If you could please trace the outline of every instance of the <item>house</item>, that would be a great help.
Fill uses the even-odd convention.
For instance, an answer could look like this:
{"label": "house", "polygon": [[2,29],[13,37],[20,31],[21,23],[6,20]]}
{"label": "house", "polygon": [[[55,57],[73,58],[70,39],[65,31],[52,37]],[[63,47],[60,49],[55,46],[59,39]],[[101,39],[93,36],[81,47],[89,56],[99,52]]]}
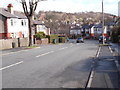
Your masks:
{"label": "house", "polygon": [[35,33],[39,32],[43,32],[47,35],[50,35],[50,28],[46,27],[43,21],[38,20],[34,20],[33,23],[35,31]]}
{"label": "house", "polygon": [[91,29],[93,26],[93,24],[85,24],[87,25],[83,25],[82,28],[82,33],[84,37],[84,38],[89,39],[91,36]]}
{"label": "house", "polygon": [[70,35],[80,35],[81,34],[81,30],[80,26],[71,26],[70,33]]}
{"label": "house", "polygon": [[0,27],[1,25],[0,32],[0,39],[4,39],[17,38],[21,38],[28,37],[28,20],[26,16],[25,17],[24,13],[16,11],[13,10],[13,8],[12,4],[9,4],[7,7],[7,9],[3,8],[0,8]]}
{"label": "house", "polygon": [[[102,28],[102,24],[94,24],[96,25],[92,26],[91,31],[91,36],[96,39],[98,39],[100,35],[101,36],[103,33]],[[106,25],[104,28],[104,36],[107,36],[108,29]]]}

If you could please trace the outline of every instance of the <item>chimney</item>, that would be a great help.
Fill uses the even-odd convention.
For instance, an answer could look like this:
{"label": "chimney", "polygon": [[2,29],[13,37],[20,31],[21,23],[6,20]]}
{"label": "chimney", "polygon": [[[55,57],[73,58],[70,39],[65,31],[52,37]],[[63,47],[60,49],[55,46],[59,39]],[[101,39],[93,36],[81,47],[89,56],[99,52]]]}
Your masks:
{"label": "chimney", "polygon": [[13,5],[12,4],[8,4],[7,8],[8,6],[8,11],[12,14],[14,14],[13,7]]}

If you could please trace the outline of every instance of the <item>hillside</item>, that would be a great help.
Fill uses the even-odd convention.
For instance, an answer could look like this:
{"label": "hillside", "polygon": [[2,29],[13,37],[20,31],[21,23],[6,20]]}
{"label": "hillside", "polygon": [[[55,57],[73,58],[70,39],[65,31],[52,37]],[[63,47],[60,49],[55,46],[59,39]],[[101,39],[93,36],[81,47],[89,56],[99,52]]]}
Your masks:
{"label": "hillside", "polygon": [[[75,24],[76,23],[80,25],[90,24],[101,23],[102,21],[102,13],[100,12],[89,12],[73,13],[58,12],[54,11],[49,11],[45,12],[41,11],[37,14],[36,15],[36,19],[43,20],[45,22],[46,26],[50,27],[52,32],[57,32],[61,30],[63,31],[67,31],[68,32],[67,30],[69,30],[71,24]],[[113,21],[115,16],[111,14],[106,13],[104,14],[105,20],[105,24],[109,24],[108,23]]]}

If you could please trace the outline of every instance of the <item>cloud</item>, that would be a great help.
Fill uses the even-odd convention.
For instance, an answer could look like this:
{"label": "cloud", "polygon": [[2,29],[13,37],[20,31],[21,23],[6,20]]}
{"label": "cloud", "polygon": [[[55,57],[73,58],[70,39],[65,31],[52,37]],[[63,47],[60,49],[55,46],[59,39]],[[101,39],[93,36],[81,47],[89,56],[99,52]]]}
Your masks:
{"label": "cloud", "polygon": [[[39,2],[36,12],[37,10],[37,12],[41,10],[47,11],[51,10],[51,11],[55,10],[56,11],[71,12],[79,12],[90,11],[101,12],[101,2],[102,0],[50,0],[46,0],[48,1],[43,1]],[[105,12],[117,15],[118,11],[118,1],[120,0],[104,0],[102,1],[104,1],[104,10]],[[5,7],[7,7],[8,3],[12,3],[14,5],[14,9],[16,10],[23,11],[21,4],[19,3],[15,0],[2,0],[2,1],[0,0],[1,3],[0,4],[0,6]]]}

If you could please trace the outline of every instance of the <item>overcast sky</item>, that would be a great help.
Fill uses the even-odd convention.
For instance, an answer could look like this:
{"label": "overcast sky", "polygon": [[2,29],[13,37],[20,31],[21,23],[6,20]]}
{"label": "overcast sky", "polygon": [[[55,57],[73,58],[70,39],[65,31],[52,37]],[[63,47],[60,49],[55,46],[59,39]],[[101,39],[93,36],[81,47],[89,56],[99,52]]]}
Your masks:
{"label": "overcast sky", "polygon": [[[52,12],[53,10],[56,11],[71,12],[71,13],[78,12],[84,12],[88,11],[99,12],[103,11],[101,9],[101,4],[102,0],[49,0],[45,1],[39,2],[36,12],[41,11],[39,10],[47,11],[51,10]],[[118,3],[120,0],[103,0],[104,2],[104,12],[109,13],[116,15],[118,15]],[[12,3],[14,7],[14,11],[15,10],[23,11],[21,4],[19,3],[15,0],[0,0],[0,7],[2,7],[6,8],[9,3]],[[26,0],[28,1],[30,0]]]}

